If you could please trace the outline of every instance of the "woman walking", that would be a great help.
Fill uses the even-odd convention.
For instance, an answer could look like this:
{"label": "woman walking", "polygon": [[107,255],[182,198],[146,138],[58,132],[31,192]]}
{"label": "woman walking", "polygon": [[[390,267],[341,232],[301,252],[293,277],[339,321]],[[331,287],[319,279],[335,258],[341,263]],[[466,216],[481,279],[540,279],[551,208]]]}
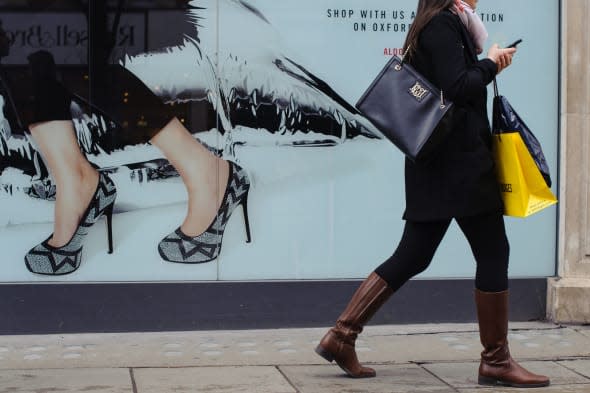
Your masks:
{"label": "woman walking", "polygon": [[509,245],[506,235],[499,189],[495,177],[491,149],[491,136],[487,110],[487,86],[496,75],[511,64],[515,48],[501,49],[496,45],[492,46],[485,59],[478,60],[477,55],[481,53],[487,33],[482,22],[474,11],[478,0],[419,0],[417,13],[404,45],[408,61],[425,77],[444,92],[444,96],[455,103],[452,133],[439,148],[438,156],[426,164],[416,164],[406,159],[405,168],[406,197],[405,226],[401,240],[394,254],[375,270],[360,286],[341,315],[316,348],[316,352],[329,361],[334,360],[351,378],[375,377],[375,371],[360,364],[355,353],[355,341],[364,326],[387,299],[411,278],[425,270],[429,265],[452,220],[456,221],[469,243],[477,264],[475,283],[475,297],[481,342],[484,348],[479,369],[479,383],[483,385],[501,385],[517,387],[540,387],[549,385],[549,378],[526,371],[510,355],[507,338],[508,328],[508,273]]}

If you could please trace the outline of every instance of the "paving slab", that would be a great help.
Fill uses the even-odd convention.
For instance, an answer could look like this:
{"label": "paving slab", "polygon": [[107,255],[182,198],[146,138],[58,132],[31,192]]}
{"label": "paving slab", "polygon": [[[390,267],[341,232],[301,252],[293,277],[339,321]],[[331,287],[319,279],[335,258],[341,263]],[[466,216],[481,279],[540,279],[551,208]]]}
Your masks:
{"label": "paving slab", "polygon": [[296,391],[281,374],[276,367],[269,366],[267,367],[213,367],[191,368],[145,369],[134,369],[133,373],[136,384],[137,393],[197,392],[220,393],[237,393],[241,392],[252,393],[262,392],[283,393],[296,393]]}
{"label": "paving slab", "polygon": [[[480,344],[479,333],[475,332],[455,332],[432,334],[383,337],[371,336],[367,337],[361,336],[366,343],[367,350],[358,354],[362,359],[378,363],[388,361],[402,362],[407,361],[419,362],[424,361],[465,361],[478,360],[482,349]],[[515,357],[524,360],[549,360],[558,358],[590,356],[590,342],[587,337],[574,330],[566,328],[547,330],[516,330],[509,333],[510,348]]]}
{"label": "paving slab", "polygon": [[561,365],[582,375],[590,379],[590,359],[581,359],[579,360],[572,360],[557,362]]}
{"label": "paving slab", "polygon": [[576,330],[580,332],[581,334],[585,335],[585,336],[590,338],[590,326],[578,326],[580,327],[575,327],[574,330]]}
{"label": "paving slab", "polygon": [[80,369],[25,370],[6,370],[0,371],[0,392],[7,393],[43,393],[50,392],[77,393],[81,392],[104,393],[133,393],[132,382],[128,369]]}
{"label": "paving slab", "polygon": [[509,338],[511,352],[515,358],[536,360],[547,359],[551,359],[563,357],[581,357],[590,355],[590,342],[589,338],[570,328],[563,328],[554,330],[526,330],[510,331],[508,338]]}
{"label": "paving slab", "polygon": [[[365,328],[365,333],[372,335],[401,335],[424,334],[435,334],[449,332],[478,332],[478,323],[448,323],[436,324],[432,324],[420,324],[398,325],[370,325]],[[534,321],[532,322],[511,322],[509,326],[510,330],[555,330],[563,327],[549,322]],[[573,325],[572,328],[577,328],[579,325]]]}
{"label": "paving slab", "polygon": [[[256,330],[236,331],[210,331],[163,333],[95,334],[26,336],[0,336],[0,369],[21,369],[99,367],[167,367],[217,366],[324,364],[323,360],[312,351],[328,328],[309,329]],[[470,331],[474,324],[460,325],[442,325],[437,328],[431,325],[413,328],[390,326],[369,326],[356,343],[359,357],[363,362],[380,363],[399,362],[474,361],[478,359],[481,347],[477,330]],[[511,349],[516,358],[527,360],[576,358],[590,355],[590,338],[573,329],[540,324],[519,324],[519,329],[510,332]]]}
{"label": "paving slab", "polygon": [[[456,388],[475,388],[479,387],[477,381],[479,362],[471,363],[446,363],[424,364],[422,366],[450,385]],[[520,364],[532,372],[550,377],[552,385],[558,385],[583,384],[585,383],[590,384],[590,380],[574,372],[551,361],[533,361],[531,362],[521,362]]]}
{"label": "paving slab", "polygon": [[410,364],[390,365],[373,365],[377,373],[376,378],[353,379],[346,376],[336,365],[322,366],[283,366],[279,368],[288,380],[295,386],[300,393],[329,393],[333,392],[344,393],[393,393],[411,393],[434,392],[441,393],[454,392],[454,390],[422,368],[416,365]]}
{"label": "paving slab", "polygon": [[520,392],[525,393],[583,393],[590,393],[590,385],[560,385],[558,386],[552,386],[536,389],[526,389],[504,388],[496,387],[490,388],[468,389],[460,389],[459,392],[462,393],[516,393]]}

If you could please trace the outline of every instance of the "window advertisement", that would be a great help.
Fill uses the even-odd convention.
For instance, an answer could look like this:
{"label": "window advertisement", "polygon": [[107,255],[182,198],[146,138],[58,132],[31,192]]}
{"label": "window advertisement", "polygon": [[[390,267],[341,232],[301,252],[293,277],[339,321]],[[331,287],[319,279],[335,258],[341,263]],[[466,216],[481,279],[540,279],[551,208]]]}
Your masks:
{"label": "window advertisement", "polygon": [[[404,228],[404,157],[354,106],[391,56],[402,55],[402,44],[415,15],[416,0],[302,0],[294,1],[254,0],[132,1],[119,2],[54,2],[54,6],[21,9],[5,1],[0,14],[7,50],[0,52],[2,84],[0,94],[0,282],[103,282],[362,278],[392,254]],[[497,41],[502,47],[522,38],[513,65],[498,76],[498,86],[540,140],[555,180],[557,176],[559,11],[557,2],[546,0],[480,0],[477,11],[490,34],[485,48]],[[510,277],[541,277],[555,274],[556,211],[553,207],[526,219],[506,219],[511,248]],[[454,223],[438,250],[433,264],[420,278],[470,278],[476,266],[467,243]]]}

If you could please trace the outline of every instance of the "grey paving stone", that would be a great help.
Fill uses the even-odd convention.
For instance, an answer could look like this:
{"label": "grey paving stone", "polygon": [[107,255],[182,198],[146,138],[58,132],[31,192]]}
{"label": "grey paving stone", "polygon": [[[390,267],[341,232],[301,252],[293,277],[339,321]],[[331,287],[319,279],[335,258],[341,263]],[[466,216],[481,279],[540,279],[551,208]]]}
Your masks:
{"label": "grey paving stone", "polygon": [[50,392],[77,393],[81,392],[104,393],[131,393],[133,392],[129,369],[53,369],[51,370],[8,370],[0,371],[0,392],[5,393],[43,393]]}
{"label": "grey paving stone", "polygon": [[510,348],[512,353],[515,358],[524,359],[551,359],[567,357],[575,357],[590,356],[590,338],[585,336],[574,330],[569,328],[564,328],[553,330],[534,330],[512,331],[509,334]]}
{"label": "grey paving stone", "polygon": [[353,379],[346,376],[341,369],[334,365],[324,366],[281,366],[281,370],[291,383],[302,393],[330,393],[334,392],[343,393],[393,393],[411,393],[432,392],[443,393],[455,391],[420,367],[412,364],[402,364],[400,365],[370,365],[377,370],[377,378]]}
{"label": "grey paving stone", "polygon": [[[422,366],[450,385],[457,388],[463,388],[478,387],[477,379],[479,363],[437,363],[435,364],[424,364]],[[535,373],[549,376],[553,385],[565,385],[581,383],[590,383],[590,381],[576,373],[551,361],[534,361],[530,362],[520,362],[522,366]]]}
{"label": "grey paving stone", "polygon": [[[371,325],[367,326],[364,332],[370,335],[381,335],[436,334],[450,332],[478,332],[478,323],[434,323],[432,324],[396,325]],[[553,330],[560,329],[560,326],[547,322],[533,321],[535,322],[514,322],[510,323],[510,330]],[[590,328],[587,330],[590,332]]]}
{"label": "grey paving stone", "polygon": [[241,392],[250,393],[271,393],[292,393],[296,392],[275,367],[217,367],[150,369],[137,369],[133,370],[138,393],[198,392],[219,393],[237,393]]}
{"label": "grey paving stone", "polygon": [[[590,359],[584,359],[582,360],[576,360],[562,361],[558,363],[578,373],[583,375],[589,379],[590,379]],[[590,381],[586,382],[590,383]]]}
{"label": "grey paving stone", "polygon": [[537,393],[590,393],[590,385],[585,384],[583,385],[567,385],[551,386],[543,388],[537,389],[525,389],[503,388],[496,387],[490,388],[466,389],[460,389],[459,392],[462,393],[514,393],[523,392],[529,393],[533,392]]}
{"label": "grey paving stone", "polygon": [[590,326],[586,327],[587,326],[584,326],[580,327],[576,327],[575,331],[576,330],[578,331],[582,334],[585,335],[585,336],[590,338]]}
{"label": "grey paving stone", "polygon": [[[97,334],[30,336],[3,336],[0,340],[0,369],[19,369],[111,367],[170,367],[274,365],[303,365],[324,364],[322,359],[312,351],[328,328],[309,329],[248,330],[244,331],[209,331],[161,333]],[[375,363],[446,362],[451,361],[466,362],[478,360],[481,349],[477,330],[470,331],[475,325],[442,325],[439,330],[433,325],[409,328],[393,326],[369,326],[358,339],[357,348],[361,361]],[[526,360],[547,360],[590,356],[590,338],[571,328],[550,328],[542,324],[518,324],[519,329],[510,332],[511,349],[515,357]]]}
{"label": "grey paving stone", "polygon": [[[481,348],[478,332],[450,332],[446,333],[384,337],[373,336],[365,337],[361,336],[374,351],[361,354],[365,361],[371,361],[377,363],[389,361],[402,362],[412,361],[416,362],[427,361],[474,361],[479,359]],[[519,359],[544,359],[548,360],[565,357],[577,357],[590,356],[590,342],[587,337],[569,328],[544,330],[523,330],[511,331],[509,335],[510,345],[513,355]]]}

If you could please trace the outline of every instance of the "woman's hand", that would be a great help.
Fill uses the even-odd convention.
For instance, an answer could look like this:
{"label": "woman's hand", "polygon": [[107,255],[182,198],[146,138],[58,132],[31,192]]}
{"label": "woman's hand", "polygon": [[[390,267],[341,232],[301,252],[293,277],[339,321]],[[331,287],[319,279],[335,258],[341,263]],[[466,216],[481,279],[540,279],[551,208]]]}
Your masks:
{"label": "woman's hand", "polygon": [[498,69],[497,73],[499,74],[502,70],[511,65],[513,56],[516,52],[516,48],[501,48],[497,45],[499,44],[495,44],[489,49],[487,57],[496,63]]}

